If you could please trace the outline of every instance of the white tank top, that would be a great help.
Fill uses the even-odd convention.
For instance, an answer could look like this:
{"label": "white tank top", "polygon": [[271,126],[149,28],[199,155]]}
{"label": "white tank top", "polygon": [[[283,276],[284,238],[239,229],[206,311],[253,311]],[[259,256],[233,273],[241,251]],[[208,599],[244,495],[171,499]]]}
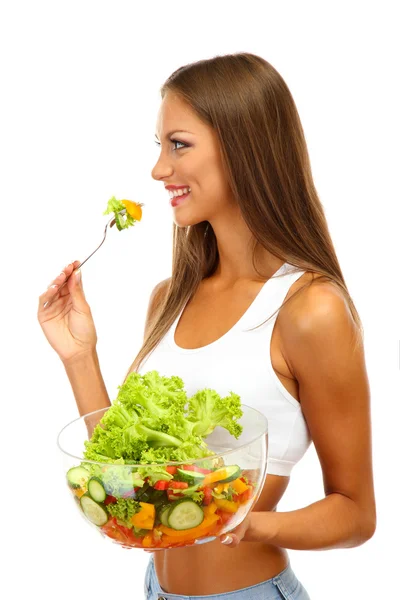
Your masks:
{"label": "white tank top", "polygon": [[294,466],[305,453],[311,442],[309,431],[299,403],[286,389],[277,376],[272,366],[270,355],[270,346],[273,328],[279,311],[266,323],[252,331],[248,330],[262,323],[281,306],[292,284],[303,275],[305,271],[294,271],[294,267],[285,263],[263,286],[249,308],[229,331],[217,340],[205,346],[194,349],[185,349],[178,346],[174,338],[177,325],[184,308],[180,313],[171,327],[159,343],[141,365],[139,373],[156,370],[163,376],[177,375],[182,378],[186,392],[190,396],[200,389],[211,388],[224,397],[231,391],[240,395],[242,403],[261,411],[268,418],[268,439],[269,443],[267,473],[283,476],[288,476]]}

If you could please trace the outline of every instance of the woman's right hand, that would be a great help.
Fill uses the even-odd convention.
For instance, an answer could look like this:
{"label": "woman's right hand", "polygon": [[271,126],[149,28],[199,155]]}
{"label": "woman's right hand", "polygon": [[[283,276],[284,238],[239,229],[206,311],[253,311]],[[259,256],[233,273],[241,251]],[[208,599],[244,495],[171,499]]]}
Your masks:
{"label": "woman's right hand", "polygon": [[[38,320],[45,335],[52,348],[56,351],[62,361],[66,362],[80,354],[84,354],[95,350],[97,342],[97,335],[90,307],[85,298],[81,280],[77,282],[76,273],[72,275],[60,292],[59,288],[66,279],[79,265],[79,261],[75,261],[64,268],[62,273],[53,280],[47,290],[39,297]],[[51,304],[45,307],[42,305],[51,300]]]}

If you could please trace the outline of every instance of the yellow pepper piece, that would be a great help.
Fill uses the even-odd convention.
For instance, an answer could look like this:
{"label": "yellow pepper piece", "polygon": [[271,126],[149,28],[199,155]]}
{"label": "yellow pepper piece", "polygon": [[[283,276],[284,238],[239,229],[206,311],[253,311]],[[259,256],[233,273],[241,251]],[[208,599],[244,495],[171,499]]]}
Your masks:
{"label": "yellow pepper piece", "polygon": [[229,487],[229,482],[227,483],[220,483],[215,486],[214,491],[219,494],[223,494],[222,493],[227,491]]}
{"label": "yellow pepper piece", "polygon": [[230,484],[233,489],[239,494],[240,494],[247,490],[248,488],[248,486],[239,478],[235,480]]}
{"label": "yellow pepper piece", "polygon": [[208,506],[203,507],[203,511],[206,518],[207,517],[213,515],[217,509],[218,508],[215,502],[211,502]]}
{"label": "yellow pepper piece", "polygon": [[153,529],[154,525],[155,517],[155,506],[148,503],[140,502],[142,509],[131,518],[133,525],[139,528],[148,529]]}
{"label": "yellow pepper piece", "polygon": [[85,494],[86,490],[87,489],[81,488],[75,488],[71,490],[78,498],[82,498],[80,497]]}
{"label": "yellow pepper piece", "polygon": [[125,206],[127,213],[135,219],[135,220],[140,221],[142,217],[142,210],[141,205],[132,201],[128,200],[121,200],[121,203]]}
{"label": "yellow pepper piece", "polygon": [[201,484],[201,487],[209,486],[212,483],[225,479],[228,475],[226,469],[222,468],[215,471],[205,475],[205,476]]}
{"label": "yellow pepper piece", "polygon": [[137,527],[141,529],[149,529],[149,530],[153,529],[154,525],[154,520],[148,517],[146,519],[138,520],[136,520],[136,521],[132,519],[133,524]]}
{"label": "yellow pepper piece", "polygon": [[155,507],[153,504],[142,502],[140,502],[142,509],[140,512],[146,512],[146,513],[151,515],[155,515]]}
{"label": "yellow pepper piece", "polygon": [[225,511],[230,513],[234,513],[238,510],[239,506],[239,503],[227,500],[221,499],[217,499],[216,497],[215,501],[215,505],[216,504],[218,508],[220,508]]}
{"label": "yellow pepper piece", "polygon": [[190,542],[194,542],[195,539],[209,535],[217,535],[217,531],[219,526],[216,522],[212,524],[205,528],[199,528],[197,533],[192,532],[181,536],[175,536],[163,535],[161,542],[159,547],[166,548],[181,543]]}

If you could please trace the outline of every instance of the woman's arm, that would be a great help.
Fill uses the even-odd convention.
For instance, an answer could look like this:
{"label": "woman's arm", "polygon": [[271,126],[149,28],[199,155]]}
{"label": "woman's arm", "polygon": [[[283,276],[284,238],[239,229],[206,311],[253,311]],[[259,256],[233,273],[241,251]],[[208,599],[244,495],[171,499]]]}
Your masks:
{"label": "woman's arm", "polygon": [[83,353],[67,361],[62,361],[71,385],[79,412],[81,416],[96,410],[110,406],[110,401],[104,381],[101,372],[97,353],[95,349],[91,352]]}
{"label": "woman's arm", "polygon": [[[281,322],[281,327],[285,357],[291,370],[299,385],[300,402],[321,464],[326,497],[304,508],[287,512],[251,512],[249,518],[233,532],[240,538],[248,526],[243,540],[260,541],[291,549],[310,550],[359,546],[373,536],[376,525],[376,517],[372,465],[369,385],[365,364],[363,345],[345,300],[333,284],[317,282],[297,297]],[[239,541],[234,538],[233,547]]]}
{"label": "woman's arm", "polygon": [[[109,407],[111,403],[101,372],[97,352],[94,348],[93,352],[83,353],[63,363],[73,391],[78,409],[81,416],[100,409]],[[170,280],[168,279],[156,285],[151,294],[145,324],[145,336],[152,317],[167,290]]]}

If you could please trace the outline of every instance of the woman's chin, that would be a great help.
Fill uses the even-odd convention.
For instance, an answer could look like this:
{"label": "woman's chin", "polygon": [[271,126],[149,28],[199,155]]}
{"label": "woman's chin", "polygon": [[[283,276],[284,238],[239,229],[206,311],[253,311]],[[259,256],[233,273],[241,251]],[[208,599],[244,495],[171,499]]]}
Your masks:
{"label": "woman's chin", "polygon": [[196,218],[192,215],[188,214],[184,215],[183,214],[179,214],[179,211],[174,211],[173,216],[173,220],[176,226],[181,228],[195,225],[204,221],[206,219],[202,219]]}

